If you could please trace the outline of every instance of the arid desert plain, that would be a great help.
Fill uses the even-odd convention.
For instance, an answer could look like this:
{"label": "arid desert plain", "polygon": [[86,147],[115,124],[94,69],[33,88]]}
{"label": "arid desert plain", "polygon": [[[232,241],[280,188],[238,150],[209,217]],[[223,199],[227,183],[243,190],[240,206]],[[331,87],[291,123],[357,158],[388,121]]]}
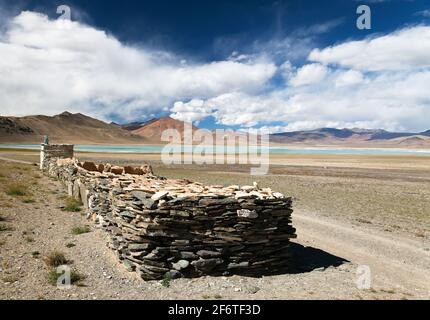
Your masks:
{"label": "arid desert plain", "polygon": [[[59,182],[42,175],[38,168],[39,152],[27,150],[2,149],[0,155],[0,299],[321,299],[430,299],[430,156],[409,156],[380,155],[369,156],[353,155],[271,155],[269,175],[251,177],[247,166],[207,165],[165,166],[155,154],[76,153],[77,159],[116,164],[151,164],[156,174],[171,178],[185,178],[209,184],[252,184],[255,180],[260,185],[294,197],[293,225],[297,228],[297,236],[292,247],[294,254],[295,272],[258,278],[238,276],[173,280],[168,286],[159,281],[146,282],[124,268],[105,245],[107,236],[84,217],[83,212],[67,212],[66,190]],[[69,290],[60,290],[51,284],[46,259],[53,252],[62,252],[81,279],[78,285]],[[370,270],[371,287],[367,289],[358,285],[363,270]]]}

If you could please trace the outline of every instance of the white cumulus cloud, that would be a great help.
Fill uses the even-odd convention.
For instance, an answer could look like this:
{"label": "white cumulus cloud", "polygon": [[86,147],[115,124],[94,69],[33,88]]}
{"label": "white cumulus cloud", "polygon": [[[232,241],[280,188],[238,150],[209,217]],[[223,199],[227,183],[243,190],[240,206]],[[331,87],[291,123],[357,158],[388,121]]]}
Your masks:
{"label": "white cumulus cloud", "polygon": [[237,90],[250,93],[260,91],[277,70],[273,63],[263,60],[244,63],[226,60],[203,64],[188,62],[184,64],[180,58],[165,52],[156,52],[140,47],[123,44],[114,37],[105,32],[77,22],[62,20],[51,20],[45,15],[33,12],[23,12],[11,20],[0,38],[0,94],[2,98],[1,115],[20,115],[40,113],[47,114],[54,114],[68,109],[85,113],[107,119],[109,115],[116,114],[126,120],[132,120],[150,113],[163,110],[177,100],[187,98],[209,98],[233,90]]}
{"label": "white cumulus cloud", "polygon": [[348,41],[312,51],[304,65],[296,65],[287,53],[294,49],[293,43],[287,48],[279,47],[278,58],[285,52],[283,63],[273,61],[273,55],[265,54],[263,46],[260,54],[235,53],[223,60],[206,63],[195,63],[192,57],[181,57],[169,52],[159,52],[135,45],[122,43],[110,34],[79,22],[51,20],[46,16],[35,12],[22,12],[0,29],[0,111],[1,115],[54,114],[64,111],[81,112],[107,120],[114,116],[125,121],[166,113],[179,120],[198,122],[211,115],[220,124],[243,127],[265,127],[275,131],[310,129],[321,127],[357,127],[415,131],[430,129],[430,99],[428,93],[430,78],[430,27],[421,25],[356,41]]}
{"label": "white cumulus cloud", "polygon": [[173,108],[170,109],[171,114],[170,117],[182,121],[188,122],[192,122],[198,125],[199,121],[211,115],[211,110],[205,105],[205,101],[197,99],[193,99],[187,103],[181,102],[182,101],[175,102]]}
{"label": "white cumulus cloud", "polygon": [[299,69],[294,77],[290,80],[290,84],[295,87],[317,83],[323,80],[327,74],[328,70],[326,66],[316,63],[310,64],[304,66]]}
{"label": "white cumulus cloud", "polygon": [[[361,41],[348,41],[335,46],[319,50],[310,55],[309,59],[316,62],[307,64],[298,69],[288,63],[278,69],[286,80],[285,86],[280,86],[269,92],[258,94],[239,92],[226,93],[204,101],[207,112],[212,112],[218,122],[226,125],[259,126],[275,131],[287,131],[313,129],[321,127],[351,128],[355,127],[368,128],[380,128],[396,131],[423,131],[430,128],[430,99],[428,93],[430,81],[430,46],[429,27],[408,28],[389,34]],[[379,51],[380,42],[384,44],[383,50]],[[399,47],[403,56],[399,56]]]}
{"label": "white cumulus cloud", "polygon": [[339,87],[342,86],[348,86],[358,84],[364,81],[364,78],[362,73],[358,71],[354,70],[349,70],[345,72],[341,72],[337,77],[335,81],[335,85]]}
{"label": "white cumulus cloud", "polygon": [[365,71],[389,71],[408,70],[412,68],[417,68],[430,67],[430,27],[426,26],[415,26],[417,27],[406,28],[386,35],[358,41],[350,41],[337,45],[322,49],[314,49],[309,56],[309,60],[327,64],[333,64]]}

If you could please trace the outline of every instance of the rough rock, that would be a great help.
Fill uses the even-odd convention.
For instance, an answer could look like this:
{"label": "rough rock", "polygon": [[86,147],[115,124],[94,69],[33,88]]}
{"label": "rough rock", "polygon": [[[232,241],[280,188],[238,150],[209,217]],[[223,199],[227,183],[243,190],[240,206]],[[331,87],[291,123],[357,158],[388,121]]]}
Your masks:
{"label": "rough rock", "polygon": [[291,223],[292,199],[267,188],[260,188],[255,182],[253,186],[207,186],[187,180],[166,179],[154,176],[149,165],[138,168],[125,168],[108,165],[97,165],[91,162],[81,163],[73,159],[59,159],[55,157],[42,161],[42,169],[46,174],[56,177],[66,185],[69,193],[84,203],[88,217],[94,217],[99,226],[109,235],[108,247],[115,252],[128,271],[135,271],[145,280],[160,280],[168,274],[171,278],[217,275],[244,274],[259,277],[268,271],[273,272],[283,269],[290,264],[290,239],[295,238],[295,230]]}
{"label": "rough rock", "polygon": [[112,168],[111,166],[110,172],[111,172],[115,174],[119,174],[117,175],[123,174],[124,170],[124,168],[122,167],[117,166],[113,166]]}
{"label": "rough rock", "polygon": [[172,267],[176,270],[180,271],[187,268],[190,265],[189,261],[185,260],[179,260],[178,262],[173,264]]}
{"label": "rough rock", "polygon": [[258,218],[258,213],[254,210],[240,209],[242,210],[238,210],[237,213],[238,217],[251,219],[255,219]]}
{"label": "rough rock", "polygon": [[81,167],[88,171],[98,171],[98,169],[94,162],[90,162],[86,161],[81,164]]}

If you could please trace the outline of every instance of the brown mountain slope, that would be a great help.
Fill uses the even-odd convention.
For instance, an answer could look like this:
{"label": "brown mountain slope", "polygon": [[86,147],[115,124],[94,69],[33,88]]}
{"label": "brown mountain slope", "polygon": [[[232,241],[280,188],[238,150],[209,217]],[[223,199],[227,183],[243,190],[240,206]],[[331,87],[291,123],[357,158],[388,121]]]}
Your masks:
{"label": "brown mountain slope", "polygon": [[[181,134],[181,138],[183,136],[184,128],[184,122],[167,117],[162,117],[164,118],[156,119],[144,124],[139,128],[132,131],[132,133],[143,137],[151,141],[156,142],[161,141],[161,137],[163,132],[168,129],[175,129]],[[193,132],[199,128],[192,126]]]}
{"label": "brown mountain slope", "polygon": [[399,146],[408,147],[430,147],[430,138],[425,136],[411,136],[411,137],[395,139],[390,140],[393,142],[397,142]]}
{"label": "brown mountain slope", "polygon": [[108,144],[138,144],[144,142],[144,138],[135,135],[119,127],[84,115],[79,113],[75,114],[66,112],[52,117],[45,116],[7,117],[0,117],[0,143],[38,143],[42,142],[44,135],[48,135],[51,142],[58,143],[66,143],[83,144],[87,143]]}
{"label": "brown mountain slope", "polygon": [[429,131],[421,133],[391,132],[383,130],[349,129],[322,128],[316,130],[288,132],[273,134],[269,137],[272,143],[290,144],[326,145],[346,145],[379,146],[383,145],[390,146],[420,146],[424,147],[428,146]]}
{"label": "brown mountain slope", "polygon": [[115,124],[123,129],[129,131],[134,131],[139,129],[142,127],[151,123],[159,120],[158,118],[154,118],[150,120],[145,122],[134,122],[126,124],[121,125]]}

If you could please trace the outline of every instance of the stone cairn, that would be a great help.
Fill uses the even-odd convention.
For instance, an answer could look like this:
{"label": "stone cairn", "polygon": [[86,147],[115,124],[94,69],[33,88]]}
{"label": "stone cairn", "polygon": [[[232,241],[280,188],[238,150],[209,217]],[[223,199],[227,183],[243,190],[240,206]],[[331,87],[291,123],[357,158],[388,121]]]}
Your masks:
{"label": "stone cairn", "polygon": [[296,238],[295,229],[291,226],[292,199],[267,188],[260,188],[255,182],[253,186],[207,186],[186,180],[170,180],[155,176],[148,165],[139,168],[105,165],[88,162],[81,163],[74,159],[45,158],[42,170],[63,182],[68,188],[69,195],[81,200],[88,211],[88,218],[92,217],[109,235],[108,246],[115,251],[118,257],[129,271],[137,271],[144,280],[157,280],[168,276],[172,278],[239,274],[257,276],[284,270],[289,264],[290,253],[288,249],[291,238]]}

